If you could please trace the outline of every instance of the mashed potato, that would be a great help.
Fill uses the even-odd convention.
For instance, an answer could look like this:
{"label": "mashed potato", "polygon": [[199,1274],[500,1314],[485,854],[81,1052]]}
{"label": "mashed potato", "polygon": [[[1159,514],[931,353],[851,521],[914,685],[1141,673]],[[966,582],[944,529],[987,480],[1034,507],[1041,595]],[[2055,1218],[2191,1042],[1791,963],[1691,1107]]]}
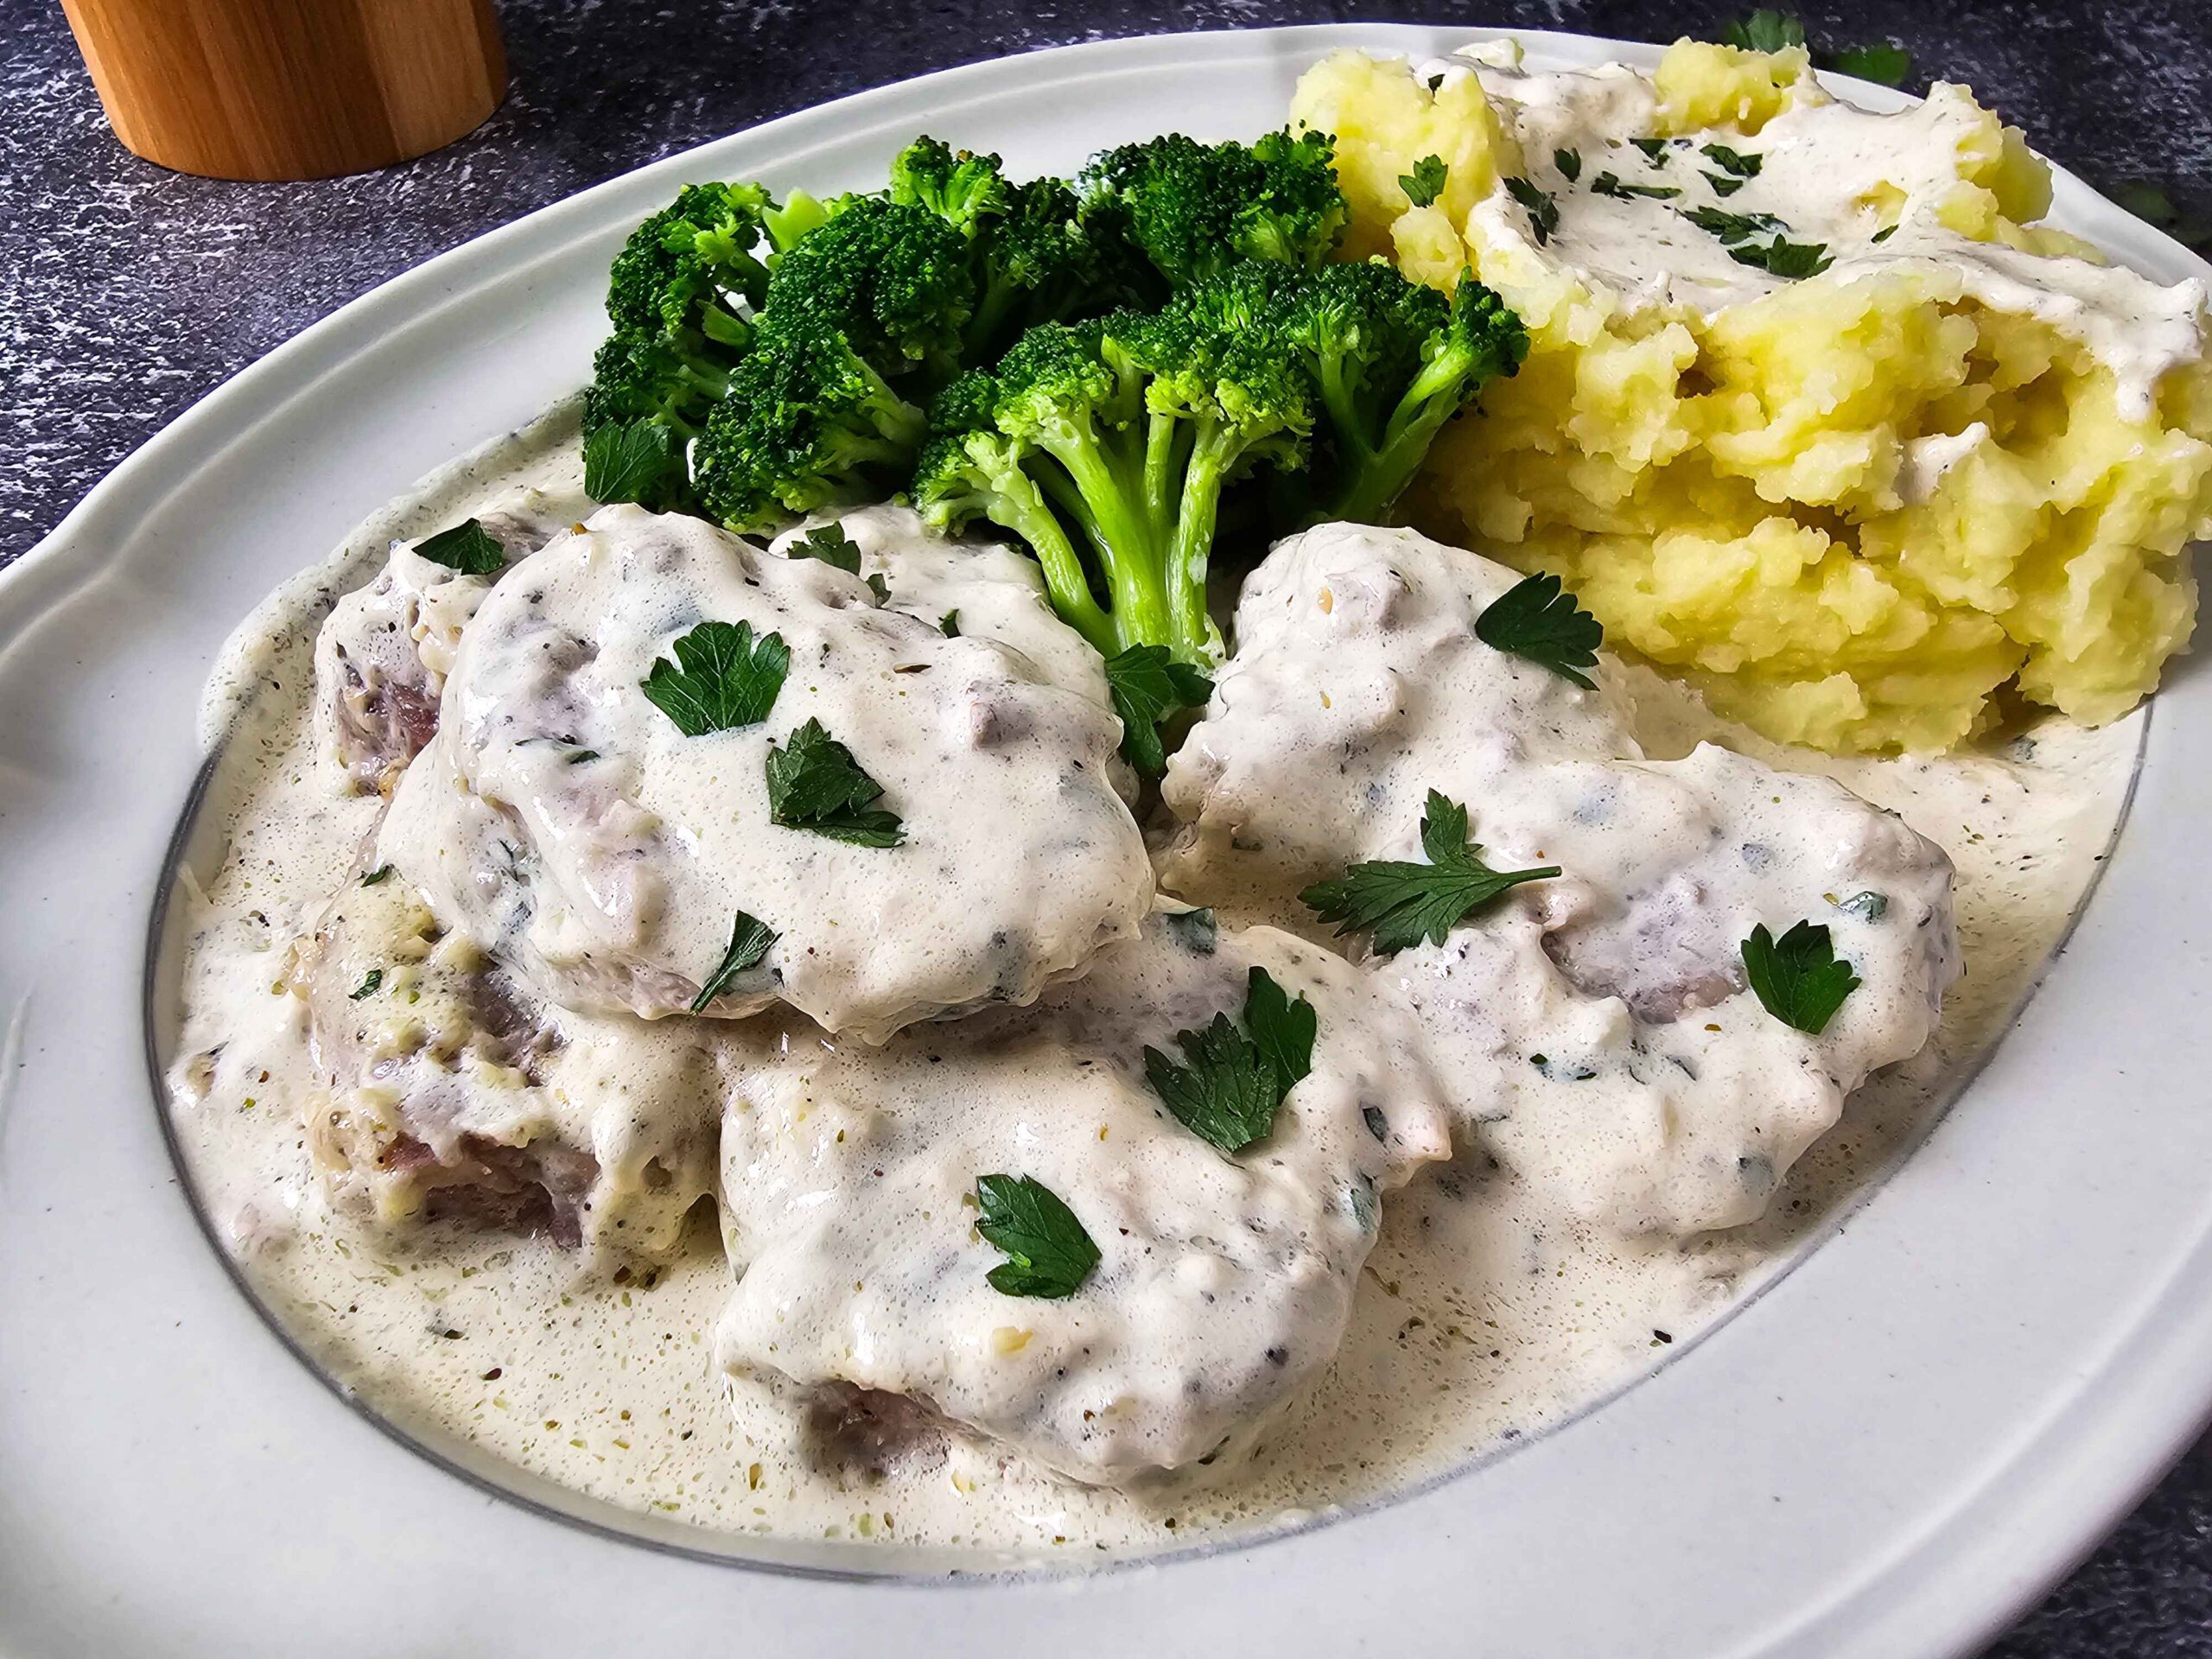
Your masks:
{"label": "mashed potato", "polygon": [[[1469,267],[1522,312],[1533,338],[1529,362],[1439,442],[1412,515],[1520,567],[1558,571],[1606,626],[1610,643],[1688,676],[1718,709],[1775,738],[1835,749],[1943,748],[1986,724],[1999,686],[2088,723],[2117,718],[2149,692],[2195,620],[2185,543],[2212,533],[2212,394],[2203,285],[2158,286],[2036,220],[2049,207],[2049,169],[1962,88],[1940,85],[1914,110],[1875,117],[1827,97],[1796,49],[1770,55],[1684,41],[1649,75],[1618,65],[1587,73],[1528,75],[1497,62],[1423,67],[1339,53],[1308,72],[1295,94],[1294,122],[1336,133],[1356,254],[1389,253],[1414,278],[1448,289]],[[1413,207],[1398,180],[1432,153],[1448,163],[1447,186],[1433,206]]]}

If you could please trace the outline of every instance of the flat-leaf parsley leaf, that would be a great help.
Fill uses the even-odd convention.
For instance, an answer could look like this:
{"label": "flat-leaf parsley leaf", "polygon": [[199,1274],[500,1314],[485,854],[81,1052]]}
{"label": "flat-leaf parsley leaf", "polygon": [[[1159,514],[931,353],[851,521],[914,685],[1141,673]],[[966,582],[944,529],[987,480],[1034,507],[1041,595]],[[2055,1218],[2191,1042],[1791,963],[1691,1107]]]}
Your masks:
{"label": "flat-leaf parsley leaf", "polygon": [[585,492],[591,499],[604,504],[634,502],[658,511],[671,505],[680,491],[683,463],[670,429],[649,419],[601,427],[584,443]]}
{"label": "flat-leaf parsley leaf", "polygon": [[1172,659],[1166,645],[1139,645],[1129,646],[1105,662],[1105,668],[1112,705],[1124,728],[1121,751],[1142,777],[1154,778],[1165,772],[1166,758],[1158,725],[1168,715],[1181,709],[1203,707],[1212,695],[1212,681],[1198,668]]}
{"label": "flat-leaf parsley leaf", "polygon": [[772,822],[780,826],[807,830],[855,845],[883,849],[897,846],[904,840],[902,822],[893,811],[872,806],[883,790],[859,765],[849,749],[829,734],[818,720],[810,718],[791,734],[785,748],[770,744],[765,766]]}
{"label": "flat-leaf parsley leaf", "polygon": [[740,974],[757,964],[781,936],[757,918],[741,910],[735,915],[729,943],[724,956],[688,1007],[694,1014],[704,1012],[715,999],[726,993]]}
{"label": "flat-leaf parsley leaf", "polygon": [[1432,206],[1445,189],[1448,175],[1446,165],[1440,156],[1432,154],[1422,156],[1414,165],[1411,174],[1399,175],[1398,182],[1406,194],[1412,207],[1420,208]]}
{"label": "flat-leaf parsley leaf", "polygon": [[1539,246],[1545,245],[1560,221],[1559,209],[1552,196],[1523,177],[1508,177],[1503,180],[1503,186],[1529,214],[1535,242]]}
{"label": "flat-leaf parsley leaf", "polygon": [[1701,152],[1726,172],[1743,179],[1757,178],[1763,165],[1763,153],[1743,153],[1726,145],[1713,143],[1701,146]]}
{"label": "flat-leaf parsley leaf", "polygon": [[756,638],[749,623],[709,621],[698,625],[673,642],[675,662],[658,658],[640,689],[687,736],[694,737],[758,723],[769,714],[789,671],[789,651],[781,636],[772,632]]}
{"label": "flat-leaf parsley leaf", "polygon": [[1177,1120],[1222,1151],[1233,1153],[1267,1136],[1283,1098],[1310,1071],[1319,1020],[1305,996],[1290,999],[1262,967],[1249,969],[1242,1031],[1224,1014],[1217,1014],[1206,1027],[1179,1032],[1174,1039],[1185,1058],[1180,1065],[1162,1051],[1147,1046],[1143,1052],[1147,1081]]}
{"label": "flat-leaf parsley leaf", "polygon": [[1007,1295],[1063,1300],[1077,1291],[1102,1259],[1096,1243],[1068,1206],[1052,1190],[1033,1179],[1000,1173],[978,1177],[975,1190],[982,1217],[976,1224],[979,1235],[1009,1257],[986,1275],[993,1287]]}
{"label": "flat-leaf parsley leaf", "polygon": [[1524,578],[1487,607],[1477,619],[1473,632],[1485,644],[1552,670],[1587,690],[1595,683],[1585,671],[1594,666],[1604,636],[1602,626],[1592,614],[1580,610],[1573,594],[1563,592],[1558,575],[1541,572]]}
{"label": "flat-leaf parsley leaf", "polygon": [[414,551],[420,556],[468,576],[497,575],[505,568],[505,554],[502,544],[485,530],[479,520],[473,517],[416,543]]}
{"label": "flat-leaf parsley leaf", "polygon": [[1758,925],[1740,949],[1748,982],[1767,1012],[1787,1025],[1813,1036],[1821,1033],[1848,995],[1862,982],[1848,963],[1834,957],[1829,927],[1800,920],[1776,941],[1764,925]]}
{"label": "flat-leaf parsley leaf", "polygon": [[1430,861],[1373,861],[1351,865],[1343,877],[1310,886],[1300,894],[1300,900],[1324,921],[1338,923],[1337,936],[1370,930],[1374,951],[1388,956],[1424,941],[1442,944],[1452,928],[1483,906],[1518,884],[1560,876],[1559,866],[1499,873],[1483,862],[1480,846],[1470,841],[1467,809],[1433,790],[1428,792],[1421,828],[1422,847]]}
{"label": "flat-leaf parsley leaf", "polygon": [[1777,234],[1770,244],[1763,246],[1753,241],[1729,247],[1731,257],[1739,263],[1767,270],[1773,276],[1796,280],[1819,274],[1833,263],[1825,244],[1794,245]]}
{"label": "flat-leaf parsley leaf", "polygon": [[859,575],[861,552],[839,523],[832,522],[812,527],[801,537],[789,544],[786,554],[790,558],[818,560],[848,574]]}
{"label": "flat-leaf parsley leaf", "polygon": [[1726,244],[1733,245],[1762,234],[1783,234],[1789,230],[1786,222],[1773,215],[1761,213],[1733,213],[1708,206],[1680,210],[1689,221]]}
{"label": "flat-leaf parsley leaf", "polygon": [[1658,200],[1672,199],[1681,194],[1680,188],[1653,186],[1625,183],[1611,171],[1605,171],[1594,179],[1590,188],[1594,194],[1625,200],[1640,197]]}

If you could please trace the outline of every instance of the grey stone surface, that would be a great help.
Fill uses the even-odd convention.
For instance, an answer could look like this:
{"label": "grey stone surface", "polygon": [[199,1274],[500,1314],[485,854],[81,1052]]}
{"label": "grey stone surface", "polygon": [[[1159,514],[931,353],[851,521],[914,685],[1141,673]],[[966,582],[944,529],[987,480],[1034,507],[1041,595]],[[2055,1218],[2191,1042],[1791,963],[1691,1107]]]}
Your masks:
{"label": "grey stone surface", "polygon": [[[343,181],[250,187],[173,175],[139,162],[114,143],[54,0],[0,0],[0,564],[36,541],[105,471],[213,385],[353,296],[479,232],[676,149],[801,106],[930,69],[1052,43],[1171,29],[1224,28],[1377,15],[1656,39],[1708,31],[1739,7],[1694,0],[1655,9],[1617,0],[1364,6],[1321,0],[757,0],[749,4],[623,0],[505,0],[514,91],[502,111],[469,139],[404,168]],[[2099,182],[2158,180],[2202,209],[2212,188],[2212,12],[2206,0],[2149,0],[2123,7],[1984,0],[1868,0],[1801,7],[1816,40],[1900,40],[1927,73],[1969,81],[2056,157]],[[2190,1453],[2101,1549],[1992,1651],[2005,1659],[2212,1656],[2212,1439]]]}

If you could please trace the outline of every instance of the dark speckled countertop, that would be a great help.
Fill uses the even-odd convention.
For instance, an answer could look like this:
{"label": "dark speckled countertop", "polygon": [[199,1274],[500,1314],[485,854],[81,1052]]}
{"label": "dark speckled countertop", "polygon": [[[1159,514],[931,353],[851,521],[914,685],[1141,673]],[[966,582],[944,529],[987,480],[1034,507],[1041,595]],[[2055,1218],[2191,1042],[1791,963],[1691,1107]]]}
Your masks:
{"label": "dark speckled countertop", "polygon": [[[707,0],[505,0],[512,94],[487,125],[450,149],[382,174],[303,185],[242,186],[166,174],[114,143],[54,0],[0,0],[0,565],[36,541],[108,469],[210,388],[348,299],[480,232],[644,162],[767,118],[915,73],[1047,44],[1173,29],[1227,28],[1375,16],[1656,39],[1707,31],[1739,8],[1691,0],[1658,10],[1610,0],[1341,5],[1321,0],[763,0],[718,6]],[[2097,182],[2157,180],[2201,212],[2212,194],[2212,0],[2158,0],[2110,9],[2082,0],[1870,0],[1865,5],[1802,7],[1816,40],[1901,40],[1927,70],[1971,84],[2052,156]],[[2190,1453],[2101,1549],[1993,1651],[1997,1659],[2212,1658],[2212,1438]]]}

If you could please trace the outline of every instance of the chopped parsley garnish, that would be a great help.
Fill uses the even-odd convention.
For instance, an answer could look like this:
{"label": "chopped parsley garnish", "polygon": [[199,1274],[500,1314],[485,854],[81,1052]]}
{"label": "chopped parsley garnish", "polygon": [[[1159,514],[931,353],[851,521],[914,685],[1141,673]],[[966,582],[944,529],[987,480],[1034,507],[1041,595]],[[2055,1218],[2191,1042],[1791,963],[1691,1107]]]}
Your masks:
{"label": "chopped parsley garnish", "polygon": [[769,714],[789,671],[790,652],[781,636],[772,632],[756,638],[749,623],[702,622],[673,642],[675,662],[658,658],[640,689],[687,736],[694,737],[758,723]]}
{"label": "chopped parsley garnish", "polygon": [[1555,167],[1564,178],[1572,182],[1579,179],[1582,164],[1579,151],[1562,149],[1554,150],[1554,160]]}
{"label": "chopped parsley garnish", "polygon": [[975,1191],[982,1217],[976,1224],[977,1233],[1009,1258],[987,1274],[993,1288],[1010,1296],[1064,1299],[1078,1289],[1102,1259],[1097,1246],[1068,1206],[1047,1187],[1033,1179],[1000,1173],[978,1177]]}
{"label": "chopped parsley garnish", "polygon": [[377,992],[381,986],[384,977],[382,969],[372,969],[356,989],[350,994],[350,1000],[359,1001],[365,999]]}
{"label": "chopped parsley garnish", "polygon": [[1913,61],[1909,52],[1891,41],[1871,45],[1846,47],[1821,54],[1821,67],[1892,87],[1899,86],[1911,73]]}
{"label": "chopped parsley garnish", "polygon": [[1318,1022],[1313,1008],[1302,995],[1292,1000],[1262,967],[1254,966],[1249,972],[1242,1031],[1223,1013],[1204,1027],[1179,1032],[1173,1039],[1185,1058],[1182,1065],[1149,1045],[1143,1050],[1147,1080],[1176,1119],[1223,1152],[1234,1153],[1267,1136],[1283,1098],[1310,1071]]}
{"label": "chopped parsley garnish", "polygon": [[865,581],[879,606],[888,603],[890,592],[887,579],[878,572],[868,575]]}
{"label": "chopped parsley garnish", "polygon": [[1636,137],[1628,142],[1643,153],[1650,167],[1659,169],[1666,165],[1664,153],[1668,141],[1658,137]]}
{"label": "chopped parsley garnish", "polygon": [[1758,925],[1742,945],[1741,953],[1749,984],[1767,1012],[1787,1025],[1813,1036],[1821,1033],[1849,994],[1862,982],[1848,963],[1834,957],[1829,927],[1800,920],[1776,941],[1764,925]]}
{"label": "chopped parsley garnish", "polygon": [[1526,179],[1516,176],[1503,179],[1503,186],[1529,214],[1536,244],[1540,246],[1547,244],[1560,222],[1559,210],[1552,196]]}
{"label": "chopped parsley garnish", "polygon": [[1670,199],[1681,195],[1680,188],[1626,184],[1610,170],[1598,175],[1590,188],[1594,194],[1625,200],[1641,197],[1659,200]]}
{"label": "chopped parsley garnish", "polygon": [[728,946],[718,966],[707,979],[688,1007],[693,1014],[703,1013],[715,1000],[728,991],[739,975],[760,963],[780,936],[757,918],[741,910],[736,912]]}
{"label": "chopped parsley garnish", "polygon": [[393,867],[388,863],[380,865],[365,874],[360,879],[360,886],[373,887],[382,884],[393,874]]}
{"label": "chopped parsley garnish", "polygon": [[859,575],[861,553],[839,523],[833,522],[812,527],[804,536],[789,545],[786,556],[795,559],[813,559],[827,563],[849,575]]}
{"label": "chopped parsley garnish", "polygon": [[1321,920],[1338,923],[1337,938],[1358,931],[1371,931],[1373,950],[1379,955],[1391,955],[1423,941],[1441,944],[1452,928],[1516,885],[1560,876],[1559,866],[1508,872],[1493,871],[1482,861],[1480,845],[1470,842],[1467,809],[1431,789],[1421,825],[1422,846],[1429,861],[1372,861],[1352,865],[1343,877],[1309,887],[1299,897]]}
{"label": "chopped parsley garnish", "polygon": [[1105,669],[1112,705],[1123,727],[1122,752],[1141,775],[1153,779],[1165,772],[1166,756],[1158,726],[1162,720],[1178,709],[1202,708],[1211,696],[1213,682],[1195,666],[1173,660],[1166,645],[1133,645],[1106,661]]}
{"label": "chopped parsley garnish", "polygon": [[566,758],[566,764],[572,766],[581,765],[601,758],[600,752],[586,747],[579,747],[573,750]]}
{"label": "chopped parsley garnish", "polygon": [[601,427],[584,443],[585,492],[593,500],[602,503],[648,502],[658,494],[679,462],[672,431],[650,418],[632,422]]}
{"label": "chopped parsley garnish", "polygon": [[849,749],[829,734],[817,719],[810,718],[791,735],[785,748],[770,745],[765,766],[771,821],[779,826],[807,830],[855,845],[876,848],[897,847],[904,839],[902,822],[894,812],[874,806],[883,790],[859,765]]}
{"label": "chopped parsley garnish", "polygon": [[506,568],[504,546],[486,531],[477,518],[471,517],[454,525],[423,539],[413,547],[418,556],[466,575],[493,575]]}
{"label": "chopped parsley garnish", "polygon": [[1806,44],[1802,24],[1796,16],[1769,9],[1758,9],[1744,19],[1726,24],[1722,32],[1723,43],[1746,50],[1771,53]]}
{"label": "chopped parsley garnish", "polygon": [[1558,575],[1541,572],[1524,578],[1484,609],[1474,624],[1474,632],[1482,642],[1549,669],[1587,690],[1595,685],[1585,671],[1594,666],[1604,636],[1602,626],[1591,613],[1580,610],[1573,594],[1564,592]]}
{"label": "chopped parsley garnish", "polygon": [[1447,167],[1440,156],[1432,154],[1421,157],[1410,174],[1399,175],[1398,182],[1408,196],[1411,207],[1419,208],[1430,207],[1444,191],[1447,180]]}
{"label": "chopped parsley garnish", "polygon": [[938,630],[944,637],[950,639],[961,637],[959,624],[959,611],[957,607],[944,613],[938,621]]}
{"label": "chopped parsley garnish", "polygon": [[1789,228],[1786,222],[1773,215],[1761,213],[1737,213],[1710,207],[1678,210],[1694,225],[1727,244],[1735,244],[1762,234],[1786,234]]}
{"label": "chopped parsley garnish", "polygon": [[[1789,226],[1774,215],[1758,213],[1734,213],[1713,207],[1682,211],[1685,217],[1723,242],[1733,259],[1785,278],[1802,278],[1825,270],[1832,263],[1824,244],[1792,244],[1786,239]],[[1757,238],[1770,235],[1771,242],[1762,243]]]}
{"label": "chopped parsley garnish", "polygon": [[1701,153],[1726,172],[1740,179],[1750,179],[1758,176],[1763,164],[1763,153],[1745,154],[1728,146],[1714,143],[1701,146]]}
{"label": "chopped parsley garnish", "polygon": [[1871,238],[1871,243],[1878,244],[1885,241],[1893,235],[1897,227],[1894,223],[1875,232]]}
{"label": "chopped parsley garnish", "polygon": [[1778,235],[1770,244],[1763,246],[1753,242],[1730,247],[1730,256],[1740,264],[1767,270],[1770,274],[1783,278],[1800,279],[1819,274],[1833,264],[1825,244],[1792,244]]}
{"label": "chopped parsley garnish", "polygon": [[1745,180],[1708,172],[1702,175],[1715,195],[1725,199],[1731,196],[1742,188]]}

